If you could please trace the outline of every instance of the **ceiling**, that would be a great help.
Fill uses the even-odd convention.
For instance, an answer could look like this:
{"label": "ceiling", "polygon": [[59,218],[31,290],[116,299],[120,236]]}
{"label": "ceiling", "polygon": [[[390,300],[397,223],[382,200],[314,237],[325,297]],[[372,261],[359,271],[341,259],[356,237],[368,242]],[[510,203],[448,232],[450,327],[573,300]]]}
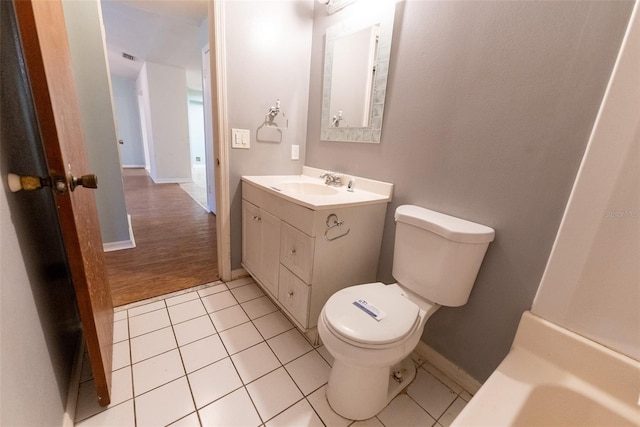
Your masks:
{"label": "ceiling", "polygon": [[[101,0],[103,18],[105,30],[108,59],[112,74],[132,79],[136,78],[144,62],[147,61],[187,69],[187,81],[190,89],[201,90],[201,32],[208,30],[200,28],[207,17],[208,0]],[[133,56],[134,61],[123,58],[123,52]]]}

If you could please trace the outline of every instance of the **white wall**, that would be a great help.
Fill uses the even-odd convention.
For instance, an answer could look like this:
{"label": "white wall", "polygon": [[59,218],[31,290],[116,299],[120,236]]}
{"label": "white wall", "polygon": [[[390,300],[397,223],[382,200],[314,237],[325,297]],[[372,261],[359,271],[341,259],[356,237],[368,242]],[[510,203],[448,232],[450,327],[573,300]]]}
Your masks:
{"label": "white wall", "polygon": [[46,175],[48,170],[44,157],[30,91],[22,61],[16,48],[13,3],[2,1],[0,5],[0,61],[2,68],[0,75],[0,173],[2,180],[0,188],[0,425],[25,427],[62,426],[77,342],[81,335],[79,318],[72,284],[66,267],[67,263],[52,192],[46,189],[40,191],[11,193],[7,187],[6,177],[8,173]]}
{"label": "white wall", "polygon": [[137,81],[137,90],[142,92],[145,108],[150,161],[150,174],[153,180],[158,183],[177,182],[189,182],[191,178],[191,165],[190,160],[188,111],[186,73],[184,69],[146,62],[141,71]]}
{"label": "white wall", "polygon": [[[191,165],[200,165],[204,166],[206,161],[205,152],[204,106],[200,95],[200,99],[193,97],[189,97],[188,107],[190,150],[191,158],[190,156]],[[197,160],[198,157],[201,160]]]}
{"label": "white wall", "polygon": [[98,0],[78,1],[64,1],[63,3],[70,48],[74,78],[79,99],[85,141],[91,171],[72,171],[77,175],[93,173],[98,176],[98,188],[96,192],[96,200],[103,242],[107,243],[131,241],[121,173],[114,113],[104,38],[101,11]]}
{"label": "white wall", "polygon": [[[314,0],[298,1],[247,1],[225,2],[225,22],[227,58],[227,79],[229,128],[249,129],[251,133],[251,149],[230,149],[230,176],[232,269],[240,268],[241,256],[241,195],[240,176],[245,175],[274,174],[300,174],[304,163],[309,86],[310,54]],[[282,131],[282,139],[271,129],[261,129],[260,141],[256,139],[256,131],[263,122],[269,108],[275,104],[276,98],[281,100],[281,110],[288,119],[289,128]],[[290,160],[291,144],[300,144],[300,160]]]}
{"label": "white wall", "polygon": [[[0,387],[0,424],[9,426],[14,425],[31,426],[62,425],[66,397],[60,387],[70,384],[68,376],[60,385],[57,380],[58,375],[69,375],[70,364],[73,360],[73,348],[70,348],[71,360],[67,361],[66,366],[58,364],[50,352],[48,341],[57,337],[42,326],[37,286],[42,285],[51,286],[56,284],[29,277],[34,275],[28,271],[28,264],[33,265],[33,251],[25,250],[26,260],[23,254],[16,228],[11,220],[11,214],[7,197],[17,197],[4,189],[0,195],[0,232],[2,236],[0,271],[1,294],[0,317],[1,332],[0,349]],[[16,221],[24,221],[21,217]]]}
{"label": "white wall", "polygon": [[119,146],[122,165],[124,167],[145,167],[144,151],[141,130],[141,126],[135,81],[119,76],[111,75],[114,105],[117,122],[118,137],[125,142]]}
{"label": "white wall", "polygon": [[540,316],[636,359],[640,360],[640,87],[640,19],[637,2],[635,15],[628,32],[594,128],[550,258],[533,306],[533,312]]}
{"label": "white wall", "polygon": [[143,142],[143,150],[146,149],[145,156],[145,165],[150,175],[155,174],[155,162],[151,160],[154,158],[154,147],[152,143],[153,137],[153,130],[151,124],[150,104],[148,79],[146,70],[147,68],[147,62],[142,67],[140,72],[136,80],[136,91],[138,98],[139,113],[141,124],[141,130]]}

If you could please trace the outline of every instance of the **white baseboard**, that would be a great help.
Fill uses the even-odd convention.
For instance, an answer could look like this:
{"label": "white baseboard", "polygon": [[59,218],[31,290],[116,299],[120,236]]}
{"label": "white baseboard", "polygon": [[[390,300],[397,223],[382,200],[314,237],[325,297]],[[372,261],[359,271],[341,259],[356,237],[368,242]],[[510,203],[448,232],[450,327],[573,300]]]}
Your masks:
{"label": "white baseboard", "polygon": [[128,168],[134,169],[133,168],[137,169],[141,169],[145,168],[145,165],[143,164],[139,165],[123,165],[121,166],[123,169]]}
{"label": "white baseboard", "polygon": [[482,384],[462,369],[447,359],[424,342],[420,341],[414,351],[430,364],[441,371],[447,376],[473,395],[478,391]]}
{"label": "white baseboard", "polygon": [[131,215],[127,215],[130,239],[123,241],[103,243],[103,251],[107,252],[126,249],[131,249],[136,247],[135,239],[132,226],[131,219]]}
{"label": "white baseboard", "polygon": [[119,251],[117,250],[131,249],[136,247],[135,242],[131,241],[132,240],[128,240],[126,241],[114,242],[104,243],[103,246],[103,252]]}
{"label": "white baseboard", "polygon": [[157,178],[151,177],[155,184],[164,184],[173,183],[177,184],[184,183],[188,183],[192,182],[192,179],[188,178]]}
{"label": "white baseboard", "polygon": [[73,427],[75,423],[75,416],[78,398],[78,393],[80,385],[85,342],[82,332],[80,332],[76,349],[76,353],[70,379],[69,387],[63,420],[62,427]]}

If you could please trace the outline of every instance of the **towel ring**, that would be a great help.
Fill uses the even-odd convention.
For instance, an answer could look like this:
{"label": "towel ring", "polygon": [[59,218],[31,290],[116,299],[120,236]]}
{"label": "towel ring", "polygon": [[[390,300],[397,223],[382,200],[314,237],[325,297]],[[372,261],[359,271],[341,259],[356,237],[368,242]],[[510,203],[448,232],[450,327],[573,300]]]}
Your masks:
{"label": "towel ring", "polygon": [[333,228],[337,227],[341,227],[344,223],[344,221],[338,219],[337,215],[333,213],[327,216],[326,223],[327,227],[324,234],[325,239],[330,242],[346,236],[350,233],[350,227],[343,233],[337,236],[333,237],[328,237],[328,232]]}

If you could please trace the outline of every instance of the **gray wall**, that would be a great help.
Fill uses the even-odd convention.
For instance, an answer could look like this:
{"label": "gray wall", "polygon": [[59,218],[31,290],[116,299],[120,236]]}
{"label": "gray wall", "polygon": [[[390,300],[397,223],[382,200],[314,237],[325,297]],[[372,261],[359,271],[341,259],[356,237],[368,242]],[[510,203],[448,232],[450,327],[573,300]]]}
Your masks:
{"label": "gray wall", "polygon": [[385,282],[392,282],[391,269],[394,237],[393,210],[400,204],[415,204],[491,226],[496,229],[496,239],[490,246],[468,304],[459,308],[441,308],[429,321],[422,339],[481,382],[487,378],[509,349],[522,311],[530,309],[617,53],[633,2],[478,2],[410,1],[397,4],[382,140],[380,145],[320,141],[321,75],[325,29],[349,13],[348,8],[328,18],[323,6],[315,7],[306,160],[305,164],[395,183],[395,195],[388,211],[378,277]]}
{"label": "gray wall", "polygon": [[631,25],[628,30],[583,160],[553,249],[532,308],[535,314],[621,353],[640,361],[640,232],[640,12],[640,3],[636,3]]}
{"label": "gray wall", "polygon": [[112,98],[102,27],[101,11],[97,0],[63,2],[66,23],[71,53],[72,66],[82,115],[82,123],[91,171],[72,171],[77,175],[93,173],[98,176],[99,186],[96,192],[96,200],[103,242],[108,243],[130,241],[129,228],[122,181]]}
{"label": "gray wall", "polygon": [[142,140],[140,116],[139,111],[135,80],[131,80],[120,76],[111,75],[114,105],[117,122],[118,137],[124,141],[124,144],[120,145],[120,155],[123,167],[145,167],[144,149]]}
{"label": "gray wall", "polygon": [[6,181],[7,173],[48,175],[48,171],[43,154],[29,88],[20,65],[14,35],[12,2],[1,1],[0,6],[0,47],[2,68],[0,76],[0,173],[2,180],[0,191],[0,356],[0,426],[39,426],[62,425],[76,346],[81,333],[73,289],[66,266],[66,259],[59,228],[53,195],[48,189],[31,192],[10,193]]}
{"label": "gray wall", "polygon": [[[251,133],[251,149],[230,149],[231,244],[233,269],[240,268],[241,254],[241,192],[240,179],[242,175],[281,174],[301,174],[303,160],[290,161],[291,144],[300,144],[300,158],[304,160],[304,143],[306,139],[309,78],[309,58],[314,1],[310,0],[298,1],[246,1],[225,3],[225,21],[227,56],[228,110],[229,128],[249,129]],[[256,131],[263,122],[268,109],[275,104],[276,98],[281,100],[281,110],[288,119],[288,129],[283,130],[281,135],[273,129],[261,129],[256,140]],[[283,123],[280,115],[276,121]]]}

